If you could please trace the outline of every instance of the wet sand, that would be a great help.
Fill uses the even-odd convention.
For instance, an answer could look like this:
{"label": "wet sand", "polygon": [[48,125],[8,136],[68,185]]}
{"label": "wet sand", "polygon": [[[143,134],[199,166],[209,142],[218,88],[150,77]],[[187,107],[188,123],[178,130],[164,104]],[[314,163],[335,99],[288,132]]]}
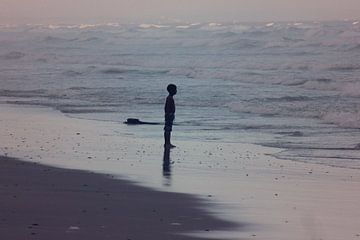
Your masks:
{"label": "wet sand", "polygon": [[200,238],[178,235],[195,231],[210,232],[216,230],[225,230],[240,227],[231,222],[217,219],[202,209],[206,203],[190,195],[157,191],[135,185],[125,180],[114,179],[109,175],[103,175],[77,170],[66,170],[28,162],[24,162],[5,157],[0,157],[0,238],[13,240],[28,239],[48,239],[57,240],[74,239],[78,240],[103,239],[123,239],[127,240],[146,239],[178,239],[191,240]]}
{"label": "wet sand", "polygon": [[[152,138],[142,138],[135,133],[134,128],[118,123],[69,118],[58,112],[47,108],[1,105],[0,110],[0,155],[67,169],[77,169],[81,171],[69,170],[73,175],[73,183],[63,186],[68,178],[58,178],[57,186],[61,186],[53,198],[67,202],[68,196],[58,197],[63,189],[71,189],[67,192],[85,192],[77,206],[68,211],[53,212],[52,216],[73,214],[62,227],[63,234],[70,230],[72,234],[79,234],[86,224],[80,225],[78,219],[82,217],[80,223],[89,223],[93,230],[108,234],[118,231],[117,222],[112,220],[127,212],[127,208],[116,210],[114,202],[106,206],[107,192],[111,192],[95,182],[82,180],[83,171],[109,174],[116,178],[129,180],[146,188],[120,186],[123,181],[107,180],[112,184],[121,184],[114,189],[129,189],[128,202],[135,203],[136,208],[129,219],[133,221],[130,228],[123,224],[124,229],[135,230],[135,235],[152,231],[163,235],[156,235],[157,239],[178,239],[161,233],[167,233],[169,229],[183,233],[190,231],[192,236],[222,239],[251,239],[284,240],[324,239],[328,240],[351,239],[358,240],[360,236],[360,210],[359,206],[360,192],[360,177],[358,169],[349,169],[277,159],[271,155],[282,150],[250,144],[189,139],[181,141],[174,130],[174,144],[178,146],[166,155],[163,148],[162,126],[158,126],[159,136]],[[27,191],[19,191],[21,184],[5,172],[1,174],[0,184],[4,182],[15,184],[13,193],[1,185],[1,196],[6,196],[9,204],[21,203],[24,213],[30,211],[37,212],[52,201],[47,200],[27,209],[26,201],[20,201]],[[159,227],[146,227],[162,218],[157,215],[149,224],[142,220],[149,202],[157,205],[156,211],[164,210],[161,216],[169,216],[169,220]],[[23,220],[19,216],[15,222],[1,223],[1,226],[26,229],[41,226],[49,221],[40,222],[32,218]],[[239,229],[228,222],[217,221],[212,226],[195,221],[199,208],[207,210],[199,212],[204,216],[213,216],[238,223]],[[41,184],[49,193],[53,189],[51,185],[46,185],[35,178],[32,183],[26,186],[28,191],[32,185]],[[106,226],[100,214],[114,214],[108,219],[113,225],[109,224],[105,230],[95,226]],[[112,194],[117,204],[125,196]],[[180,212],[185,220],[181,222],[178,218],[170,218]],[[1,203],[9,216],[12,208]],[[90,194],[96,200],[93,205],[85,205],[90,203]],[[158,196],[146,187],[160,191]],[[137,132],[148,129],[137,126]],[[148,234],[137,239],[149,239]],[[189,195],[179,194],[177,192],[193,194],[194,198]],[[181,208],[189,206],[188,199],[192,210]],[[172,200],[163,202],[163,196]],[[114,209],[110,213],[103,208]],[[115,239],[127,239],[123,236]],[[142,224],[135,223],[138,219]],[[7,180],[2,176],[9,176]],[[9,237],[3,239],[17,239]]]}

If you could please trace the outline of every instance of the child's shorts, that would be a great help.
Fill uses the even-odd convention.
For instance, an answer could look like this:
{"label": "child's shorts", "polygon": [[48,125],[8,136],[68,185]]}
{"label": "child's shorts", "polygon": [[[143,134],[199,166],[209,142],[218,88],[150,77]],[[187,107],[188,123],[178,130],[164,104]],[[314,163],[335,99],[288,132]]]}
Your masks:
{"label": "child's shorts", "polygon": [[165,114],[165,122],[164,131],[169,132],[173,131],[172,130],[172,127],[174,119],[175,119],[175,115],[173,114]]}

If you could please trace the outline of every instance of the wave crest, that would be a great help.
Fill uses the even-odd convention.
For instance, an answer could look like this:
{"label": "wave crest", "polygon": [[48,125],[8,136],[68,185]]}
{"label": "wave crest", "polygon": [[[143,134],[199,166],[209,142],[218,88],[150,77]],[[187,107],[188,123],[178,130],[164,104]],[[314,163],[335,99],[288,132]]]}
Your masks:
{"label": "wave crest", "polygon": [[9,60],[15,60],[20,59],[26,56],[26,54],[22,52],[14,51],[12,51],[6,54],[1,56],[2,59]]}

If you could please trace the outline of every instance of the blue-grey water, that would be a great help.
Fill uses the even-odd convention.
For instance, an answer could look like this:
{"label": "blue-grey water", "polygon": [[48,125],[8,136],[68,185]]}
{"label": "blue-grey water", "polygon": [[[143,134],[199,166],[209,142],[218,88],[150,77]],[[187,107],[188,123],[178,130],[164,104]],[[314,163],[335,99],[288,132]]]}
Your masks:
{"label": "blue-grey water", "polygon": [[[285,149],[276,157],[350,168],[360,168],[360,22],[344,21],[340,22],[242,23],[192,23],[150,24],[48,25],[0,25],[0,99],[2,103],[27,104],[50,106],[70,116],[122,123],[127,117],[136,117],[144,121],[163,122],[163,106],[166,95],[166,84],[173,83],[178,85],[176,124],[173,131],[176,138],[205,141],[248,142]],[[161,137],[156,127],[148,126],[132,129],[140,137]]]}

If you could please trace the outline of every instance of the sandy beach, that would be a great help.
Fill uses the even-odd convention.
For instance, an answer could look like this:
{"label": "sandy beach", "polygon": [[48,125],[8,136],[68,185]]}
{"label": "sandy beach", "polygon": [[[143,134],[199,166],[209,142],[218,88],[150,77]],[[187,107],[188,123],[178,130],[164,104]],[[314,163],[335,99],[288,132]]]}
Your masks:
{"label": "sandy beach", "polygon": [[238,227],[233,223],[217,219],[201,208],[206,203],[189,195],[156,191],[135,185],[123,180],[115,180],[108,176],[81,171],[67,170],[21,161],[0,156],[0,190],[1,194],[0,205],[1,218],[0,233],[1,239],[134,239],[199,239],[194,237],[179,235],[183,233],[194,231],[202,231],[223,230]]}
{"label": "sandy beach", "polygon": [[[6,239],[44,239],[95,239],[153,239],[193,239],[197,237],[224,239],[360,239],[360,209],[358,205],[360,197],[360,179],[358,170],[276,159],[270,155],[282,150],[249,144],[208,141],[174,141],[178,147],[169,153],[169,158],[165,162],[160,129],[158,139],[138,138],[131,128],[115,123],[70,118],[52,109],[1,105],[0,155],[21,159],[31,163],[25,163],[5,158],[1,159],[1,213],[1,235]],[[103,174],[97,175],[88,171]],[[179,232],[183,235],[172,235]]]}

